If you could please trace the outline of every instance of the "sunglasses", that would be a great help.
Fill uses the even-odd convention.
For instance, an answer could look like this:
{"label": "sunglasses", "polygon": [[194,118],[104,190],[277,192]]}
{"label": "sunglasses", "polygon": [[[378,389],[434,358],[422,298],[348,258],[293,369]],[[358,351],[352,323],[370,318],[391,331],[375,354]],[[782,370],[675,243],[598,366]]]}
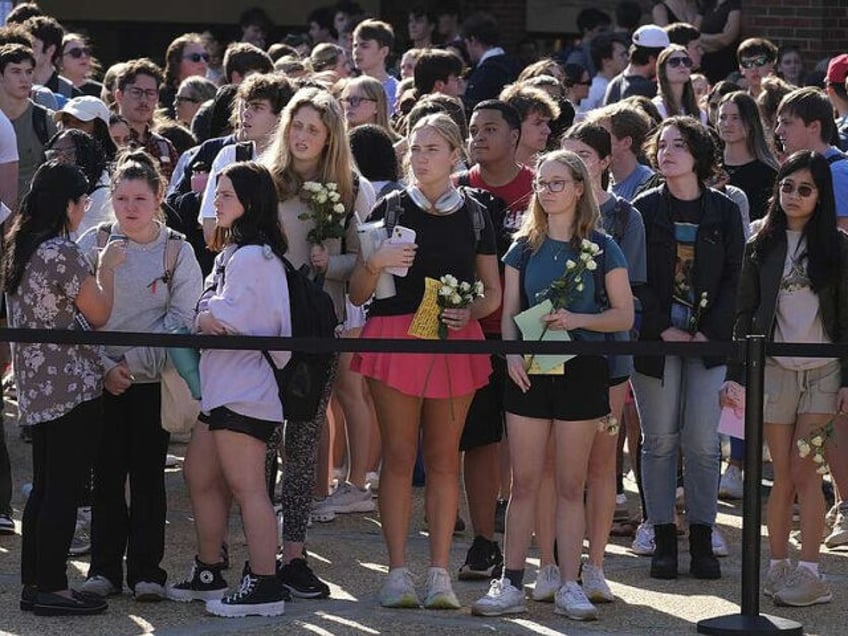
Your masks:
{"label": "sunglasses", "polygon": [[177,95],[174,99],[174,103],[179,104],[185,102],[191,103],[195,104],[200,103],[201,100],[193,97],[183,96]]}
{"label": "sunglasses", "polygon": [[203,61],[208,63],[210,59],[210,55],[207,53],[191,53],[193,54],[184,55],[182,59],[188,60],[194,63],[198,63]]}
{"label": "sunglasses", "polygon": [[740,60],[740,66],[745,69],[751,69],[755,67],[759,68],[765,66],[773,61],[767,56],[763,55],[755,58]]}
{"label": "sunglasses", "polygon": [[684,56],[679,57],[671,57],[667,60],[667,64],[669,67],[676,68],[682,66],[686,68],[692,68],[693,62],[691,58]]}
{"label": "sunglasses", "polygon": [[800,185],[796,187],[792,182],[785,181],[780,184],[780,191],[785,194],[792,194],[797,192],[800,197],[807,198],[811,196],[817,189],[808,185]]}
{"label": "sunglasses", "polygon": [[89,47],[75,47],[64,52],[63,54],[71,57],[75,59],[79,59],[83,57],[92,57],[92,49]]}
{"label": "sunglasses", "polygon": [[371,102],[376,102],[376,100],[370,98],[358,96],[352,96],[348,97],[344,97],[339,100],[342,103],[346,103],[353,108],[357,108],[361,103],[366,101]]}

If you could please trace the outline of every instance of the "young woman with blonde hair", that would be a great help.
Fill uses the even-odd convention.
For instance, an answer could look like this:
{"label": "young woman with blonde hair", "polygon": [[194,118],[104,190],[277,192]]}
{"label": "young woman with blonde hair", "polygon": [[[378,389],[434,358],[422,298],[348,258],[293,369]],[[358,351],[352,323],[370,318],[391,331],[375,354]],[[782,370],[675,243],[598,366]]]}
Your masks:
{"label": "young woman with blonde hair", "polygon": [[394,135],[389,123],[385,90],[380,82],[372,77],[363,75],[346,81],[339,100],[342,105],[349,129],[367,123],[376,124]]}
{"label": "young woman with blonde hair", "polygon": [[[372,186],[354,172],[343,113],[338,101],[326,90],[306,87],[295,94],[284,110],[274,139],[260,160],[269,168],[277,187],[279,198],[278,216],[288,239],[287,257],[296,268],[307,267],[311,276],[323,277],[323,287],[332,297],[340,325],[346,319],[345,287],[356,262],[358,243],[353,211],[365,220],[375,199]],[[316,419],[310,422],[288,422],[285,428],[286,468],[283,487],[283,560],[280,576],[294,596],[311,598],[329,596],[329,588],[314,575],[305,562],[303,547],[315,483],[315,468],[321,435],[326,423],[325,411],[333,386],[332,380],[326,388],[323,404]],[[342,202],[348,212],[345,239],[328,239],[321,245],[310,245],[307,237],[314,221],[298,218],[309,209],[301,196],[303,184],[308,181],[336,184]],[[371,418],[362,393],[362,377],[348,372],[345,361],[350,356],[342,353],[340,370],[334,387],[348,418]],[[319,484],[321,494],[326,496],[328,484]]]}
{"label": "young woman with blonde hair", "polygon": [[[487,355],[455,354],[360,353],[355,355],[352,368],[366,376],[375,404],[384,448],[379,502],[383,532],[389,554],[389,573],[378,595],[384,607],[419,607],[421,603],[407,565],[406,546],[411,510],[411,483],[420,432],[427,475],[426,508],[430,539],[430,563],[423,606],[434,609],[455,609],[461,607],[452,589],[448,568],[459,493],[459,441],[474,391],[488,383],[491,369]],[[362,337],[411,339],[408,332],[414,315],[422,301],[426,278],[438,279],[448,274],[465,283],[483,282],[484,296],[465,308],[442,309],[439,320],[449,328],[449,339],[484,339],[478,320],[496,310],[501,296],[493,225],[484,209],[471,206],[464,191],[453,187],[451,178],[464,144],[457,125],[446,114],[424,116],[413,128],[409,139],[409,186],[395,198],[397,224],[416,231],[415,244],[384,243],[374,254],[357,262],[350,284],[351,301],[360,305],[369,300],[384,269],[396,267],[409,268],[406,277],[395,277],[396,295],[373,301]],[[372,218],[385,218],[392,203],[385,197],[372,213]]]}
{"label": "young woman with blonde hair", "polygon": [[[505,404],[513,477],[512,490],[506,518],[504,575],[492,583],[489,592],[471,607],[474,614],[492,616],[526,611],[523,588],[524,564],[534,523],[537,491],[542,480],[550,438],[554,445],[557,502],[556,527],[561,584],[555,595],[556,612],[577,620],[594,620],[598,613],[577,581],[585,527],[584,490],[591,451],[602,419],[610,413],[608,390],[609,369],[605,356],[579,355],[567,361],[561,374],[528,375],[524,356],[508,354]],[[506,264],[502,330],[505,341],[521,337],[513,319],[521,311],[540,302],[552,283],[562,278],[580,258],[588,240],[601,249],[593,258],[598,274],[587,271],[566,307],[541,317],[549,330],[569,330],[575,340],[603,341],[604,334],[630,329],[634,314],[625,258],[615,242],[597,230],[600,215],[589,173],[579,155],[568,151],[556,151],[540,156],[529,213],[504,259]],[[601,275],[609,306],[600,305],[594,281]]]}

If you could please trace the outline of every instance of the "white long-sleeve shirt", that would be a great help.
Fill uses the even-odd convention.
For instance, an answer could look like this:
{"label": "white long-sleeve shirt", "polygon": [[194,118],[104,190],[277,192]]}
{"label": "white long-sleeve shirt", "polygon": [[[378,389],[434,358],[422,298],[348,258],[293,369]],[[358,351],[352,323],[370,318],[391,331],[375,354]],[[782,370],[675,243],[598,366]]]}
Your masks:
{"label": "white long-sleeve shirt", "polygon": [[[214,291],[205,293],[199,307],[200,311],[208,310],[218,320],[226,324],[229,333],[254,336],[292,336],[288,286],[284,266],[267,246],[248,245],[240,248],[230,246],[216,258],[215,268],[207,281],[207,289],[212,287]],[[239,414],[272,422],[283,422],[283,408],[279,400],[277,384],[271,367],[260,351],[216,350],[203,350],[200,362],[201,396],[201,410],[206,413],[217,407],[223,406]],[[271,351],[271,356],[279,369],[287,364],[291,356],[290,351]]]}

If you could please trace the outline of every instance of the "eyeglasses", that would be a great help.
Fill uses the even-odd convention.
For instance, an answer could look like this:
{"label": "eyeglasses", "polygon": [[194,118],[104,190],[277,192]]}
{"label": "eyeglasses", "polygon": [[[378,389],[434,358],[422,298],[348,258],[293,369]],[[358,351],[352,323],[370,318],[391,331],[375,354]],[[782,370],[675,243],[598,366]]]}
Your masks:
{"label": "eyeglasses", "polygon": [[797,192],[800,197],[807,198],[811,196],[817,189],[808,185],[803,185],[795,186],[793,182],[785,181],[780,183],[780,191],[785,194],[792,194]]}
{"label": "eyeglasses", "polygon": [[198,63],[203,61],[208,63],[210,59],[210,55],[207,53],[192,53],[187,55],[183,55],[181,59],[190,60],[191,62]]}
{"label": "eyeglasses", "polygon": [[547,190],[552,193],[558,193],[563,191],[566,185],[575,183],[574,181],[562,180],[554,180],[549,182],[541,181],[534,181],[532,185],[534,192],[541,193]]}
{"label": "eyeglasses", "polygon": [[64,52],[63,54],[71,57],[75,59],[79,59],[83,57],[92,57],[92,49],[89,47],[75,47]]}
{"label": "eyeglasses", "polygon": [[683,67],[688,68],[692,68],[693,62],[691,58],[687,56],[680,56],[678,57],[671,57],[667,60],[667,64],[669,67],[676,68],[682,65]]}
{"label": "eyeglasses", "polygon": [[763,55],[758,57],[740,60],[740,66],[745,69],[751,69],[755,67],[759,68],[773,62],[767,55]]}
{"label": "eyeglasses", "polygon": [[360,96],[350,96],[348,97],[342,97],[339,101],[342,103],[346,103],[353,108],[357,108],[363,101],[374,102],[377,100],[369,98]]}
{"label": "eyeglasses", "polygon": [[145,90],[135,87],[129,87],[125,91],[129,96],[135,100],[140,100],[143,98],[150,100],[158,99],[159,94],[158,90],[150,89]]}
{"label": "eyeglasses", "polygon": [[186,102],[195,104],[200,103],[201,100],[193,97],[176,95],[174,99],[175,106],[183,102]]}

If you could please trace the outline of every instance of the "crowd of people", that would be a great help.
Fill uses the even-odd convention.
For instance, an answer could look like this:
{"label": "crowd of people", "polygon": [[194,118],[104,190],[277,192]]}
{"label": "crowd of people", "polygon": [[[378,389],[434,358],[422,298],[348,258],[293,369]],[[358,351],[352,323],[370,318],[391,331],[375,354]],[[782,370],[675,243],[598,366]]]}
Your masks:
{"label": "crowd of people", "polygon": [[[335,334],[345,338],[717,342],[763,332],[774,342],[845,343],[848,328],[848,53],[837,53],[806,74],[799,48],[757,37],[740,40],[740,1],[663,0],[644,18],[637,2],[619,2],[616,19],[593,7],[577,16],[580,40],[547,58],[528,40],[515,56],[503,48],[497,21],[486,12],[463,16],[455,1],[412,8],[405,39],[391,25],[345,0],[309,13],[308,32],[270,42],[273,24],[259,8],[242,14],[241,41],[225,45],[209,33],[181,33],[160,57],[124,60],[102,70],[88,36],[67,31],[33,2],[16,5],[0,30],[0,196],[7,224],[1,272],[10,327],[279,337],[298,335],[309,289],[320,287]],[[717,499],[742,497],[743,440],[732,439],[724,475],[718,425],[722,409],[743,409],[743,363],[714,356],[516,355],[368,352],[333,355],[314,391],[317,407],[305,415],[281,398],[277,372],[293,362],[292,352],[202,350],[195,385],[173,349],[148,347],[13,343],[5,388],[16,393],[21,434],[32,444],[32,484],[22,518],[21,610],[46,615],[98,614],[126,583],[137,601],[201,601],[217,616],[280,615],[290,599],[326,599],[331,590],[306,559],[308,525],[378,508],[389,569],[377,596],[382,607],[457,609],[450,549],[464,495],[474,540],[456,577],[487,582],[471,614],[494,616],[526,612],[525,565],[533,536],[541,558],[531,598],[574,620],[598,619],[598,604],[616,600],[602,568],[611,531],[630,535],[635,554],[650,555],[650,578],[678,577],[678,536],[687,533],[692,577],[720,579],[720,561],[731,549],[716,525]],[[806,606],[829,602],[833,594],[818,567],[820,548],[848,544],[848,432],[835,419],[848,410],[848,366],[837,358],[771,357],[765,370],[765,436],[775,475],[767,506],[770,560],[762,589],[777,605]],[[163,570],[167,508],[164,475],[170,436],[162,422],[194,406],[183,470],[197,534],[197,551],[182,581]],[[422,596],[406,564],[413,484],[424,485],[430,561]],[[237,503],[249,554],[238,585],[229,588],[229,514]],[[6,442],[0,448],[0,533],[15,533]],[[622,454],[626,439],[641,502],[635,522],[617,515],[625,503]],[[80,590],[69,588],[65,557],[91,552],[91,564]],[[801,555],[792,562],[789,540],[796,497],[800,516]],[[821,475],[830,473],[835,500],[827,511]]]}

